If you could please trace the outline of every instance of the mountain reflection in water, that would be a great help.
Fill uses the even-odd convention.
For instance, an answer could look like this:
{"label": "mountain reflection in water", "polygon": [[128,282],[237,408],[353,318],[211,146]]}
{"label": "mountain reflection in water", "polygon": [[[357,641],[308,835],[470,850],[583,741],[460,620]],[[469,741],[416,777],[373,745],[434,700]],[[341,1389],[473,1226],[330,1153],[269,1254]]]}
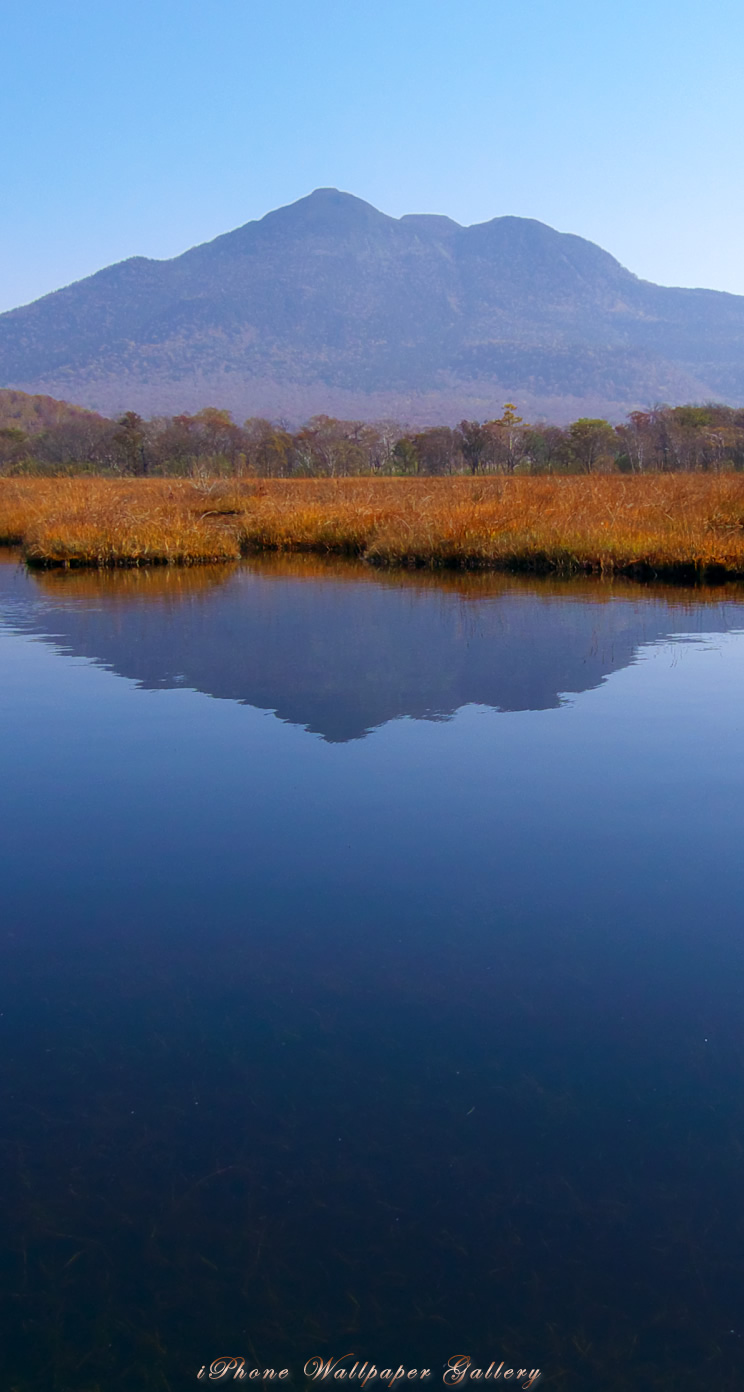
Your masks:
{"label": "mountain reflection in water", "polygon": [[263,558],[241,566],[108,572],[49,572],[31,576],[8,564],[0,568],[0,595],[8,623],[25,632],[34,632],[68,653],[88,658],[147,689],[180,687],[274,712],[283,722],[302,726],[332,743],[354,740],[399,717],[442,721],[470,703],[508,712],[558,708],[566,695],[598,687],[611,673],[632,663],[641,647],[682,631],[687,635],[741,627],[744,610],[736,587],[705,590],[642,587],[621,582],[527,580],[490,574],[373,571],[359,564],[291,556]]}
{"label": "mountain reflection in water", "polygon": [[0,1392],[177,1392],[219,1355],[290,1370],[295,1388],[311,1355],[431,1369],[434,1388],[447,1358],[467,1352],[476,1367],[541,1368],[550,1392],[737,1392],[744,1386],[742,1158],[744,725],[741,718],[744,632],[743,589],[690,590],[451,573],[377,572],[356,564],[284,556],[216,569],[29,574],[11,556],[0,567],[0,884],[0,1035],[3,1270],[8,1318],[0,1348]]}

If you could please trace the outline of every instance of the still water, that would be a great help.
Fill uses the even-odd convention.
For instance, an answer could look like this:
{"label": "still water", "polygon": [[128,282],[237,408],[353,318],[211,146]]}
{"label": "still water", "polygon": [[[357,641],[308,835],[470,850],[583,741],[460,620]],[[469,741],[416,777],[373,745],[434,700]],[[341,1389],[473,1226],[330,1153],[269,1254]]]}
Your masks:
{"label": "still water", "polygon": [[482,1369],[543,1370],[537,1385],[563,1389],[742,1388],[744,1371],[744,592],[389,574],[299,558],[194,572],[28,576],[10,555],[0,566],[1,869],[0,988],[5,1321],[0,1386],[20,1392],[178,1392],[221,1355],[288,1371],[296,1388],[313,1354],[433,1371],[428,1386],[441,1385],[445,1360],[465,1352]]}

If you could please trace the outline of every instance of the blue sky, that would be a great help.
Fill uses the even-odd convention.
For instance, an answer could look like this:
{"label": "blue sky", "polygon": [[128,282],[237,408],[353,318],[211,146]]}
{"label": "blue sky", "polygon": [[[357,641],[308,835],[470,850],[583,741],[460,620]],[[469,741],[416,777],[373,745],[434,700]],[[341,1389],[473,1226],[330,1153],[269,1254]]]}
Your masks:
{"label": "blue sky", "polygon": [[0,87],[0,127],[3,144],[3,211],[0,220],[0,310],[19,304],[129,255],[171,256],[323,186],[340,186],[389,213],[440,212],[467,224],[507,213],[532,217],[598,242],[639,275],[666,284],[703,285],[744,294],[741,59],[744,40],[742,0],[607,0],[235,0],[3,0],[3,78]]}

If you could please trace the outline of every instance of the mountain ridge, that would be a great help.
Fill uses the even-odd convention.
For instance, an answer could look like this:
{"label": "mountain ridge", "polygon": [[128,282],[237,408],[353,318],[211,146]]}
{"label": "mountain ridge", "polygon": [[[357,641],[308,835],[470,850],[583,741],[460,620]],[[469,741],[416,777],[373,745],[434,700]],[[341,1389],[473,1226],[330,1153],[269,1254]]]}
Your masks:
{"label": "mountain ridge", "polygon": [[351,194],[323,188],[167,260],[131,257],[0,316],[0,386],[55,395],[110,414],[130,407],[152,415],[219,403],[239,415],[279,415],[296,420],[321,411],[371,418],[392,415],[414,422],[452,421],[463,415],[491,415],[507,398],[527,414],[562,418],[598,412],[616,417],[654,402],[716,399],[736,406],[744,401],[744,298],[719,291],[658,286],[637,277],[608,252],[575,234],[558,232],[541,222],[507,215],[467,227],[438,214],[408,214],[396,220]]}

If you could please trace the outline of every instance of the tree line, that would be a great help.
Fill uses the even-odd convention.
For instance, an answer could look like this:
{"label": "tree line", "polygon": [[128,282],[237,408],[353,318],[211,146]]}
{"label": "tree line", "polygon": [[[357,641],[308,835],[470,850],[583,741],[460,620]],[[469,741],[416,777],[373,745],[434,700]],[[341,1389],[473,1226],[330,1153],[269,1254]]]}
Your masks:
{"label": "tree line", "polygon": [[498,418],[412,430],[390,421],[370,423],[316,415],[296,430],[259,417],[237,424],[229,412],[208,406],[196,413],[145,419],[130,410],[114,421],[91,412],[69,410],[39,430],[17,421],[0,425],[0,472],[6,474],[88,472],[137,476],[212,474],[282,478],[387,475],[422,476],[620,472],[628,473],[744,470],[744,410],[716,404],[665,407],[633,412],[617,427],[603,419],[581,418],[565,427],[526,422],[508,402]]}

